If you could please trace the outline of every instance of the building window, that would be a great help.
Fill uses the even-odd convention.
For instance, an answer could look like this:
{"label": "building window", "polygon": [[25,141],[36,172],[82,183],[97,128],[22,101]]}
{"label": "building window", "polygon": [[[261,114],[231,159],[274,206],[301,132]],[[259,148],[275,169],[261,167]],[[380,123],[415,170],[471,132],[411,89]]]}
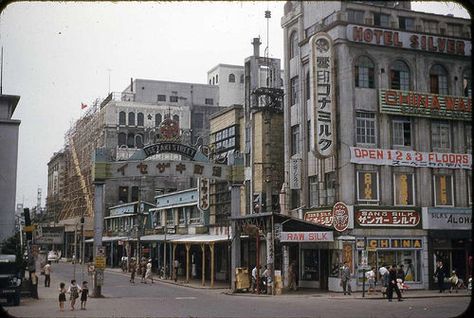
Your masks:
{"label": "building window", "polygon": [[465,131],[464,135],[466,136],[465,144],[467,153],[472,153],[472,125],[470,124],[466,124],[465,127]]}
{"label": "building window", "polygon": [[290,80],[290,104],[293,105],[297,104],[298,102],[298,93],[299,89],[298,76],[294,77]]}
{"label": "building window", "polygon": [[133,126],[135,125],[135,114],[133,112],[129,112],[128,117],[128,125]]}
{"label": "building window", "polygon": [[356,142],[359,144],[366,144],[375,145],[376,143],[375,114],[371,113],[357,112],[356,115]]}
{"label": "building window", "polygon": [[137,186],[132,186],[131,189],[131,202],[136,202],[140,200],[139,193],[139,187]]}
{"label": "building window", "polygon": [[178,210],[178,223],[180,226],[184,226],[186,223],[185,211],[185,207],[179,207]]}
{"label": "building window", "polygon": [[155,115],[155,127],[159,127],[162,121],[162,115],[158,113],[158,114]]}
{"label": "building window", "polygon": [[178,129],[179,127],[179,122],[180,120],[179,115],[176,114],[172,116],[173,121],[175,121],[178,125]]}
{"label": "building window", "polygon": [[454,206],[453,193],[453,177],[450,175],[433,175],[434,185],[434,196],[435,206]]}
{"label": "building window", "polygon": [[211,98],[206,98],[205,100],[205,104],[208,105],[213,105],[213,99]]}
{"label": "building window", "polygon": [[161,211],[154,211],[153,214],[153,228],[160,227],[162,226],[162,215]]}
{"label": "building window", "polygon": [[372,171],[357,171],[357,200],[359,204],[378,204],[379,200],[378,175],[378,172]]}
{"label": "building window", "polygon": [[200,216],[200,212],[195,205],[191,207],[190,218],[190,224],[199,224],[201,220]]}
{"label": "building window", "polygon": [[134,148],[135,144],[134,143],[134,137],[135,137],[133,133],[129,133],[127,137],[127,147],[130,148]]}
{"label": "building window", "polygon": [[157,95],[157,101],[162,102],[166,102],[166,95]]}
{"label": "building window", "polygon": [[449,24],[451,23],[447,24],[447,35],[454,36],[461,36],[462,32],[462,25],[460,24]]}
{"label": "building window", "polygon": [[124,146],[126,146],[127,142],[127,138],[125,133],[122,132],[118,134],[118,145],[119,147]]}
{"label": "building window", "polygon": [[170,102],[178,102],[178,96],[170,96]]}
{"label": "building window", "polygon": [[410,31],[414,31],[415,29],[415,22],[414,18],[403,17],[399,17],[399,28],[402,30]]}
{"label": "building window", "polygon": [[300,137],[299,136],[300,132],[299,129],[299,125],[296,125],[291,127],[291,155],[294,155],[300,152],[300,148],[299,141]]}
{"label": "building window", "polygon": [[437,34],[438,32],[438,22],[433,20],[423,20],[424,30],[427,33],[432,33]]}
{"label": "building window", "polygon": [[231,73],[232,74],[229,74],[228,80],[229,82],[234,83],[235,81],[235,75]]}
{"label": "building window", "polygon": [[359,24],[364,22],[364,11],[356,10],[347,10],[347,18],[348,22],[354,23],[358,23]]}
{"label": "building window", "polygon": [[231,126],[229,127],[224,129],[216,132],[214,136],[215,141],[214,142],[215,148],[218,153],[222,153],[232,149],[235,149],[238,143],[237,140],[237,134],[238,130],[236,126]]}
{"label": "building window", "polygon": [[122,110],[119,114],[119,125],[126,125],[126,113],[123,111]]}
{"label": "building window", "polygon": [[166,225],[169,226],[174,226],[175,224],[175,220],[174,213],[173,209],[167,209],[166,212]]}
{"label": "building window", "polygon": [[218,84],[218,74],[216,74],[215,79],[216,77],[215,83]]}
{"label": "building window", "polygon": [[128,191],[129,191],[128,187],[122,186],[120,186],[119,189],[119,202],[124,203],[128,203]]}
{"label": "building window", "polygon": [[240,83],[244,83],[244,76],[245,75],[241,74],[240,79]]}
{"label": "building window", "polygon": [[291,59],[297,56],[298,48],[298,39],[297,32],[295,31],[293,31],[290,36],[290,53],[289,55],[290,59]]}
{"label": "building window", "polygon": [[450,125],[448,122],[440,121],[432,121],[431,126],[431,130],[432,146],[433,150],[450,150],[451,146],[450,129]]}
{"label": "building window", "polygon": [[213,84],[212,83],[211,79],[209,79],[209,85]]}
{"label": "building window", "polygon": [[316,207],[319,205],[318,190],[318,185],[319,187],[318,181],[318,177],[316,176],[310,176],[309,179],[309,199],[310,207]]}
{"label": "building window", "polygon": [[374,24],[375,26],[386,27],[390,27],[390,16],[386,14],[378,13],[374,13]]}
{"label": "building window", "polygon": [[415,204],[414,200],[415,196],[414,175],[410,173],[394,173],[394,206],[414,206]]}
{"label": "building window", "polygon": [[200,113],[196,113],[192,114],[192,128],[195,129],[202,129],[204,126],[203,122],[204,118],[204,114]]}
{"label": "building window", "polygon": [[144,114],[142,113],[138,113],[137,116],[137,126],[144,126]]}
{"label": "building window", "polygon": [[468,97],[472,97],[472,85],[471,72],[472,71],[468,70],[463,73],[463,96]]}
{"label": "building window", "polygon": [[406,119],[396,119],[392,121],[392,126],[393,130],[392,140],[393,146],[398,146],[407,147],[411,146],[411,124],[410,120]]}
{"label": "building window", "polygon": [[404,62],[397,60],[391,65],[390,70],[390,87],[393,89],[406,91],[410,90],[410,72],[408,66]]}
{"label": "building window", "polygon": [[430,93],[434,94],[447,95],[448,93],[448,89],[447,72],[443,66],[437,64],[432,67],[430,71]]}
{"label": "building window", "polygon": [[374,81],[374,64],[369,58],[365,56],[360,56],[355,66],[355,86],[362,88],[375,88]]}
{"label": "building window", "polygon": [[135,144],[137,148],[143,148],[144,144],[143,139],[144,141],[144,138],[142,134],[137,134],[135,137]]}

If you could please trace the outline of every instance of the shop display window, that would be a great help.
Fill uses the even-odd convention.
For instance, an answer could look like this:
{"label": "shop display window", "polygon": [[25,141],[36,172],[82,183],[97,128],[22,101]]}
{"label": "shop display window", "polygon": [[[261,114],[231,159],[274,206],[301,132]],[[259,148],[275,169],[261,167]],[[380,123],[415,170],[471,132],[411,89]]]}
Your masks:
{"label": "shop display window", "polygon": [[302,280],[315,281],[320,281],[319,272],[319,250],[315,249],[303,249],[301,255],[302,259],[301,261],[302,267],[301,266],[302,273],[302,277],[301,275]]}

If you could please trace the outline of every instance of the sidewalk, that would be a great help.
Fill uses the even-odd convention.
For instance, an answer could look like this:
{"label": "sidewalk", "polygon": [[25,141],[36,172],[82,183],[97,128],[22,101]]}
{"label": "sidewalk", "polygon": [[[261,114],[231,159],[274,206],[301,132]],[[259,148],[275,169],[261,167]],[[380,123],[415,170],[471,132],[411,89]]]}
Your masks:
{"label": "sidewalk", "polygon": [[[296,291],[286,291],[285,289],[281,295],[276,295],[273,297],[320,297],[334,299],[356,299],[379,300],[384,299],[380,291],[370,295],[366,292],[363,298],[361,290],[354,292],[350,295],[345,295],[341,292],[331,292],[314,289],[309,289],[301,288]],[[201,286],[201,280],[193,279],[186,283],[181,276],[176,283],[172,280],[159,279],[155,274],[154,279],[161,282],[191,288],[202,289],[221,290],[222,294],[233,296],[260,297],[270,297],[273,295],[259,294],[255,294],[247,292],[240,292],[232,293],[229,284],[218,281],[214,281],[214,287],[210,288],[210,281],[206,279],[205,286]],[[438,290],[409,290],[402,293],[402,298],[410,299],[413,298],[426,298],[449,297],[471,297],[471,293],[464,289],[457,292],[450,293],[446,291],[440,294]],[[119,268],[106,268],[105,270],[117,273],[121,273],[125,276],[129,276],[129,273],[125,273]],[[139,281],[140,278],[137,276],[135,281]],[[396,295],[394,292],[394,299],[396,302]]]}

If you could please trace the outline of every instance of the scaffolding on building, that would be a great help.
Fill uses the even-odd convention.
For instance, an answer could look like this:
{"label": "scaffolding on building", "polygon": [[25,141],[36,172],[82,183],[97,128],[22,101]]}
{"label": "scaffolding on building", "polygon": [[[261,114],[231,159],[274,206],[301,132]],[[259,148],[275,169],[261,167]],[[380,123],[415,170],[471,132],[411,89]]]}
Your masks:
{"label": "scaffolding on building", "polygon": [[102,137],[103,133],[104,121],[101,117],[99,105],[100,101],[96,100],[93,105],[69,128],[65,135],[64,153],[65,157],[64,182],[64,206],[58,218],[60,220],[83,217],[93,217],[93,189],[92,176],[93,154],[95,150],[103,145],[104,141]]}

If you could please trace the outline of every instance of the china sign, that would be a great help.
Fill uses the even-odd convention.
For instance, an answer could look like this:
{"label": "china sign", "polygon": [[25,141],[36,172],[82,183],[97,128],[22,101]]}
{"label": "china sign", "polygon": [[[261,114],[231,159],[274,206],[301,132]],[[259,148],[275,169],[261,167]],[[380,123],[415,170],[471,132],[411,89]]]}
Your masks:
{"label": "china sign", "polygon": [[280,232],[280,241],[283,242],[330,242],[334,241],[333,232],[329,231],[322,232]]}
{"label": "china sign", "polygon": [[313,132],[314,142],[311,149],[318,158],[325,158],[334,155],[336,138],[335,133],[335,96],[334,73],[333,69],[334,61],[332,50],[332,40],[327,33],[317,33],[311,39],[311,65],[310,69],[311,75],[312,113]]}
{"label": "china sign", "polygon": [[471,42],[458,39],[407,32],[361,26],[349,24],[346,29],[347,39],[350,41],[380,46],[409,49],[435,53],[448,54],[462,56],[471,56]]}
{"label": "china sign", "polygon": [[410,116],[434,118],[471,121],[472,119],[472,101],[470,97],[458,96],[441,95],[409,91],[379,89],[379,102],[380,112],[390,114]]}
{"label": "china sign", "polygon": [[430,168],[464,169],[471,170],[472,168],[472,154],[446,153],[409,151],[386,149],[378,149],[355,147],[350,147],[351,157],[350,162],[358,164],[386,165],[393,166],[407,166],[417,168],[425,167]]}
{"label": "china sign", "polygon": [[[422,239],[416,238],[367,238],[367,250],[386,249],[423,249],[423,244]],[[356,238],[356,248],[360,250],[365,248],[364,238]]]}
{"label": "china sign", "polygon": [[358,227],[397,227],[414,228],[419,227],[421,218],[421,216],[419,212],[415,210],[407,210],[373,209],[360,209],[355,211],[355,220]]}

